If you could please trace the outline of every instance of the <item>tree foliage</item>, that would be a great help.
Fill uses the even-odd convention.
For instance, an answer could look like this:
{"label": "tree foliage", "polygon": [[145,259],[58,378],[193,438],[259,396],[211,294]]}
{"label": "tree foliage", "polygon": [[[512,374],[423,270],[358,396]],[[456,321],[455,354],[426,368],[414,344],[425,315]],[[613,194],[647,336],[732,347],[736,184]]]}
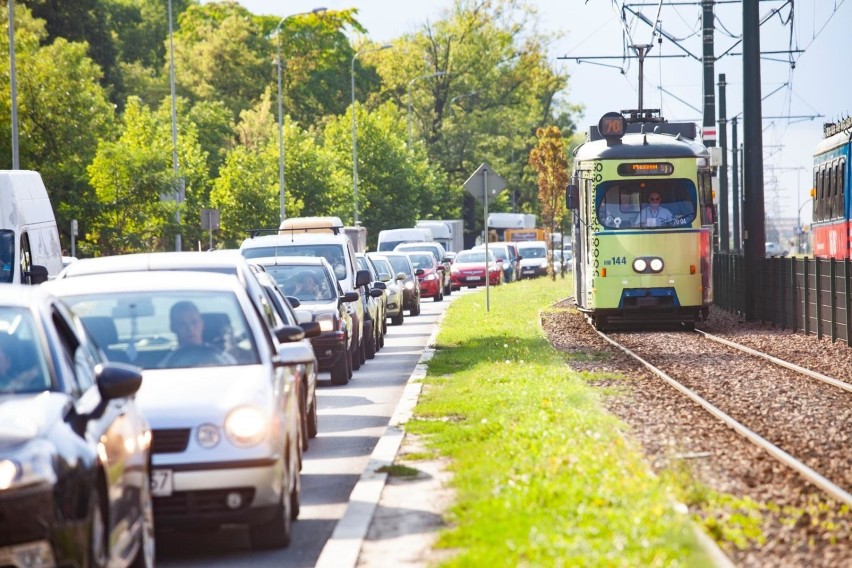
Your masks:
{"label": "tree foliage", "polygon": [[565,199],[569,177],[569,171],[564,140],[560,131],[556,126],[537,129],[538,145],[530,152],[529,163],[537,173],[538,183],[538,191],[542,221],[551,234],[557,232],[557,228],[561,227],[566,210]]}

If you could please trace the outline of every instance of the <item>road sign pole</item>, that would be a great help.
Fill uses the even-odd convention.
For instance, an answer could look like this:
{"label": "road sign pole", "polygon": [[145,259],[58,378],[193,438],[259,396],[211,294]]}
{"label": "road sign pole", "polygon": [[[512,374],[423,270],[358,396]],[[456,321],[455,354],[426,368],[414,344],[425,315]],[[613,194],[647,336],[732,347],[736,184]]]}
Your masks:
{"label": "road sign pole", "polygon": [[488,259],[489,245],[489,238],[487,221],[488,217],[488,170],[484,168],[483,173],[484,205],[484,220],[485,254],[485,277],[486,299],[486,312],[490,312],[490,268]]}

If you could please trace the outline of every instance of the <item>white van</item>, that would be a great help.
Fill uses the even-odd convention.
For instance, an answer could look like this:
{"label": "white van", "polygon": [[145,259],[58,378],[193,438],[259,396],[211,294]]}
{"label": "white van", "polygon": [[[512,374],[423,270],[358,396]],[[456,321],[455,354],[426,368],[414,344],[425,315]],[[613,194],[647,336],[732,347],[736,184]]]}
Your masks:
{"label": "white van", "polygon": [[0,264],[0,282],[37,284],[54,277],[63,269],[62,252],[55,217],[46,189],[38,172],[22,170],[0,170]]}
{"label": "white van", "polygon": [[398,229],[391,229],[380,231],[378,237],[377,249],[379,252],[386,251],[393,251],[397,245],[404,243],[417,242],[429,242],[433,241],[433,236],[432,231],[426,228],[402,228]]}

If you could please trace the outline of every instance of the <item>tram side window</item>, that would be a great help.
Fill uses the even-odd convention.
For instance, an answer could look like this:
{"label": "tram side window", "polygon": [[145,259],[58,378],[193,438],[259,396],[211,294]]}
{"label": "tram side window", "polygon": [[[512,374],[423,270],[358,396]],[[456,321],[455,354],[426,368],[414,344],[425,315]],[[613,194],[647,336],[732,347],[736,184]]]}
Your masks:
{"label": "tram side window", "polygon": [[702,214],[702,223],[706,225],[713,224],[714,220],[714,213],[712,191],[711,177],[709,172],[699,172],[698,182],[699,180],[699,189],[700,203]]}
{"label": "tram side window", "polygon": [[815,173],[816,202],[814,207],[815,221],[822,221],[826,220],[826,197],[825,193],[826,185],[826,174],[824,165],[820,165]]}
{"label": "tram side window", "polygon": [[836,160],[833,166],[833,181],[832,185],[833,189],[833,218],[840,218],[844,217],[844,191],[842,175],[842,164],[841,160]]}

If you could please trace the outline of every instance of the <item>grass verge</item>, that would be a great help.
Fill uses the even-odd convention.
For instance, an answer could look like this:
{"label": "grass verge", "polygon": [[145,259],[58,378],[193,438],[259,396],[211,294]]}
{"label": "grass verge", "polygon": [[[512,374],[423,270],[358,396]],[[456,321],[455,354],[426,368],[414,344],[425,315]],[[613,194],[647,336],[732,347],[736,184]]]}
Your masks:
{"label": "grass verge", "polygon": [[486,314],[484,293],[469,295],[454,302],[443,321],[420,400],[405,429],[425,437],[430,448],[451,459],[456,502],[450,514],[451,527],[441,534],[437,546],[458,550],[446,566],[700,566],[708,564],[689,530],[686,514],[674,510],[675,489],[650,473],[639,452],[625,441],[622,424],[600,406],[597,392],[565,365],[565,357],[548,343],[538,323],[540,311],[568,295],[569,280],[538,279],[491,289],[490,311]]}

